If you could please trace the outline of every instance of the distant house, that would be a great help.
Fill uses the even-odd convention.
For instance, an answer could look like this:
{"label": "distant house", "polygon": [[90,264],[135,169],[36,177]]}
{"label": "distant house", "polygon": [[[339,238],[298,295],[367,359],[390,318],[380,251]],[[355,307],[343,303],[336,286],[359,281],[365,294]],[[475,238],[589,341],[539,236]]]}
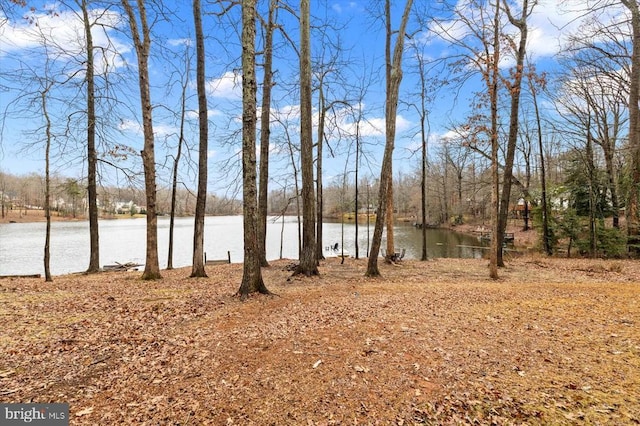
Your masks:
{"label": "distant house", "polygon": [[125,202],[123,201],[117,201],[115,204],[115,210],[117,214],[126,214],[137,211],[136,204],[132,201]]}

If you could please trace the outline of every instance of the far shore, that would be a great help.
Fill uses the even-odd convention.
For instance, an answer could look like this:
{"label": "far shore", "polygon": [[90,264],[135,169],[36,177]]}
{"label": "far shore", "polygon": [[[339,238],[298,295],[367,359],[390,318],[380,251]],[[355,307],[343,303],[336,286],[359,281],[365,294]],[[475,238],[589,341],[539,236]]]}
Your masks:
{"label": "far shore", "polygon": [[[523,232],[522,225],[522,221],[515,223],[510,223],[507,227],[506,232],[514,233],[514,244],[516,248],[523,249],[528,251],[537,249],[538,245],[538,233],[534,228]],[[43,210],[20,210],[15,209],[6,211],[4,217],[0,217],[0,224],[45,222],[46,220]],[[467,223],[459,225],[447,227],[456,232],[473,235],[479,229],[483,227],[488,228],[491,224],[473,223]],[[67,221],[82,221],[89,220],[82,214],[75,215],[77,217],[60,215],[54,211],[51,216],[51,220],[56,222]],[[133,216],[127,214],[122,215],[101,216],[100,220],[126,219],[133,218],[143,218],[146,216],[140,213]]]}
{"label": "far shore", "polygon": [[[46,220],[44,210],[34,209],[28,210],[26,211],[22,209],[14,209],[6,211],[4,217],[0,216],[0,224],[15,223],[28,223],[45,222]],[[89,219],[83,214],[78,214],[74,217],[71,215],[61,215],[56,212],[51,212],[51,220],[56,222],[67,221],[84,221]],[[132,216],[128,214],[121,215],[101,216],[99,220],[138,218],[143,218],[146,216],[142,214],[137,214]]]}

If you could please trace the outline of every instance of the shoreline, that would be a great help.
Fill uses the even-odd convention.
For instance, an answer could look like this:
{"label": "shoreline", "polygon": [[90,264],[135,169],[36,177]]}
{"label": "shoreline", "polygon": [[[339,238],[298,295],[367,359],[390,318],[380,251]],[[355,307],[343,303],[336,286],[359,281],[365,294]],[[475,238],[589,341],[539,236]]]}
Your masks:
{"label": "shoreline", "polygon": [[[0,217],[0,224],[21,223],[37,223],[46,222],[46,218],[43,210],[27,210],[27,213],[23,210],[10,210],[5,212],[5,217]],[[52,212],[51,219],[52,222],[80,222],[90,220],[84,215],[78,215],[74,217],[57,215],[59,214],[56,212]],[[133,216],[126,215],[99,216],[99,220],[112,220],[138,218],[144,218],[145,214],[137,214]]]}
{"label": "shoreline", "polygon": [[[19,223],[31,223],[46,222],[46,218],[44,214],[44,210],[32,210],[21,210],[14,209],[5,211],[5,216],[0,218],[0,224]],[[87,220],[83,216],[74,218],[72,217],[60,216],[55,211],[51,216],[52,221],[80,221]]]}
{"label": "shoreline", "polygon": [[[533,251],[538,250],[538,234],[536,230],[531,228],[527,231],[523,231],[521,225],[508,224],[506,232],[514,234],[514,246],[518,249],[529,251]],[[4,217],[0,217],[0,224],[21,223],[31,223],[46,222],[43,210],[27,210],[25,215],[25,210],[7,210]],[[486,229],[487,225],[480,222],[475,223],[471,222],[453,226],[442,226],[442,228],[468,235],[477,235],[477,228],[484,226]],[[77,222],[89,220],[83,215],[79,215],[75,218],[66,216],[59,216],[55,211],[51,217],[52,222]],[[146,215],[138,214],[134,216],[126,215],[99,217],[99,220],[112,220],[136,218],[144,218]],[[401,223],[401,219],[396,222]]]}

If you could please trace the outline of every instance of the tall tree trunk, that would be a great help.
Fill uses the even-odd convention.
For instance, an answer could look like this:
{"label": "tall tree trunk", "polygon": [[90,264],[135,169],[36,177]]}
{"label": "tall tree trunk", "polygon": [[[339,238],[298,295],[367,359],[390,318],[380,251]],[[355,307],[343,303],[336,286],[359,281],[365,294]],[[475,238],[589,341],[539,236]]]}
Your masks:
{"label": "tall tree trunk", "polygon": [[185,53],[185,71],[181,83],[181,99],[180,122],[180,126],[178,143],[176,155],[173,166],[172,175],[172,181],[171,202],[170,213],[169,234],[168,251],[167,270],[173,269],[172,259],[173,261],[174,237],[174,229],[176,209],[177,197],[178,171],[179,164],[182,154],[182,148],[184,141],[186,112],[187,91],[189,80],[191,57],[187,50]]}
{"label": "tall tree trunk", "polygon": [[261,116],[260,145],[259,186],[258,211],[259,217],[258,229],[260,252],[260,260],[261,266],[265,267],[269,266],[266,256],[266,241],[268,206],[269,155],[270,133],[270,111],[272,82],[273,40],[273,33],[275,26],[275,15],[277,4],[277,0],[270,0],[265,34],[262,99]]}
{"label": "tall tree trunk", "polygon": [[[615,152],[614,140],[603,141],[603,145],[605,161],[605,165],[607,173],[608,184],[611,198],[612,216],[612,224],[613,228],[619,229],[620,227],[619,215],[620,205],[616,169],[614,156]],[[605,138],[609,140],[609,137]]]}
{"label": "tall tree trunk", "polygon": [[87,0],[82,0],[81,9],[82,7],[84,29],[86,42],[86,49],[87,59],[86,68],[87,100],[87,154],[88,208],[90,240],[90,259],[86,273],[95,273],[100,271],[98,211],[97,200],[97,191],[96,174],[97,158],[95,142],[96,136],[95,90],[93,41],[88,11]]}
{"label": "tall tree trunk", "polygon": [[390,177],[387,186],[387,191],[386,200],[387,202],[385,219],[386,225],[386,253],[385,260],[391,262],[395,254],[394,224],[394,205],[393,182],[393,165],[391,161],[388,171]]}
{"label": "tall tree trunk", "polygon": [[144,171],[146,208],[147,209],[146,218],[147,223],[146,230],[146,249],[145,268],[142,276],[143,280],[153,280],[161,278],[159,265],[158,250],[156,200],[156,180],[154,139],[152,109],[148,63],[150,51],[150,30],[148,26],[144,0],[137,0],[137,5],[141,28],[139,32],[136,15],[128,0],[121,0],[128,18],[129,24],[137,56],[140,95],[144,140],[144,145],[141,153]]}
{"label": "tall tree trunk", "polygon": [[591,129],[591,114],[589,110],[587,113],[587,128],[585,158],[587,172],[589,196],[589,237],[590,257],[595,258],[597,250],[596,223],[596,215],[597,203],[595,194],[597,186],[594,159],[592,134]]}
{"label": "tall tree trunk", "polygon": [[420,186],[421,192],[421,220],[422,224],[421,233],[421,244],[422,246],[421,257],[422,262],[428,260],[427,247],[427,173],[428,150],[427,131],[426,125],[427,123],[427,99],[426,92],[427,88],[425,72],[422,55],[418,60],[420,85],[420,109],[419,113],[420,121],[421,153],[421,182]]}
{"label": "tall tree trunk", "polygon": [[51,121],[48,113],[47,104],[47,99],[49,87],[41,92],[41,102],[43,114],[45,121],[46,147],[45,148],[45,195],[44,206],[46,221],[46,227],[44,251],[44,262],[45,282],[53,282],[50,270],[50,251],[51,229],[50,198],[50,152],[52,135],[51,134]]}
{"label": "tall tree trunk", "polygon": [[323,244],[323,211],[324,207],[322,174],[323,166],[323,157],[324,135],[326,112],[323,82],[321,80],[318,90],[318,100],[319,118],[317,134],[317,148],[316,171],[316,258],[318,261],[324,259]]}
{"label": "tall tree trunk", "polygon": [[[397,36],[391,64],[388,73],[385,116],[386,120],[386,140],[382,163],[381,172],[377,214],[372,243],[365,275],[371,277],[380,276],[377,261],[379,253],[386,214],[387,202],[387,197],[389,193],[392,178],[391,174],[392,170],[391,164],[395,138],[397,107],[400,84],[402,80],[402,57],[404,49],[404,39],[406,32],[406,28],[413,1],[407,0],[405,6]],[[386,8],[389,9],[390,1],[386,0]],[[389,25],[386,32],[390,33]]]}
{"label": "tall tree trunk", "polygon": [[[354,252],[355,259],[359,259],[359,191],[359,174],[360,152],[360,145],[359,122],[356,122],[356,142],[355,165],[355,174],[354,178],[355,184],[354,205],[355,213],[354,219],[355,219],[354,225],[355,229],[354,244],[355,254]],[[367,219],[368,221],[368,214]]]}
{"label": "tall tree trunk", "polygon": [[627,206],[627,220],[628,246],[630,253],[636,256],[640,253],[640,213],[639,209],[640,193],[640,7],[636,0],[620,0],[631,12],[631,23],[633,32],[630,85],[629,96],[629,145],[631,153],[631,182]]}
{"label": "tall tree trunk", "polygon": [[[391,40],[392,36],[391,21],[391,6],[390,1],[386,0],[385,5],[386,33],[385,51],[386,73],[386,106],[385,110],[386,128],[385,126],[387,143],[390,139],[395,145],[395,130],[396,114],[391,115],[390,106],[391,91],[393,67],[391,53]],[[386,249],[386,261],[391,261],[395,253],[394,228],[394,210],[393,187],[393,164],[392,160],[389,164],[387,172],[389,179],[387,183],[386,206],[386,228],[387,232]],[[398,38],[403,38],[400,32]]]}
{"label": "tall tree trunk", "polygon": [[208,109],[206,93],[205,68],[205,58],[204,37],[202,25],[201,5],[200,0],[193,0],[193,10],[196,40],[196,73],[198,105],[199,137],[198,186],[197,192],[194,229],[193,254],[191,277],[207,277],[204,261],[204,226],[206,206],[208,167],[207,157],[208,149]]}
{"label": "tall tree trunk", "polygon": [[[448,225],[450,220],[449,201],[449,188],[448,183],[449,181],[448,174],[450,163],[445,157],[445,160],[443,166],[444,167],[442,179],[442,214],[443,222]],[[447,159],[448,157],[448,144],[445,148]]]}
{"label": "tall tree trunk", "polygon": [[303,241],[301,258],[295,274],[303,274],[309,276],[319,274],[316,256],[315,213],[315,205],[313,181],[313,151],[312,128],[311,89],[311,60],[310,37],[310,9],[309,0],[300,0],[300,141],[301,157],[303,220]]}
{"label": "tall tree trunk", "polygon": [[243,77],[242,82],[243,102],[242,153],[243,175],[243,215],[244,237],[244,254],[243,275],[238,294],[243,300],[250,294],[257,292],[264,294],[270,294],[265,285],[261,272],[261,257],[258,236],[258,205],[256,161],[256,124],[257,84],[255,72],[255,38],[256,34],[255,23],[256,10],[255,0],[243,0],[242,5],[242,63]]}
{"label": "tall tree trunk", "polygon": [[491,126],[490,134],[491,144],[491,173],[492,179],[491,202],[491,228],[492,232],[490,244],[489,275],[493,280],[498,279],[499,245],[502,243],[498,237],[500,227],[499,222],[499,187],[498,140],[498,92],[500,49],[500,30],[499,26],[500,18],[500,6],[496,3],[493,24],[494,27],[493,48],[494,49],[491,62],[487,72],[486,78],[490,96]]}
{"label": "tall tree trunk", "polygon": [[300,193],[298,174],[298,169],[296,166],[296,162],[294,152],[294,148],[288,133],[285,128],[285,133],[287,133],[287,139],[292,168],[293,170],[294,188],[296,212],[297,225],[298,247],[298,256],[301,257],[302,255],[302,235],[301,222],[300,220],[301,216]]}
{"label": "tall tree trunk", "polygon": [[538,137],[538,145],[540,160],[541,198],[542,222],[543,249],[548,256],[553,255],[553,249],[551,243],[551,238],[549,224],[549,212],[546,179],[546,170],[544,150],[543,144],[542,127],[537,97],[536,90],[530,77],[529,81],[534,105],[537,129]]}
{"label": "tall tree trunk", "polygon": [[520,34],[520,38],[516,58],[516,67],[514,81],[509,87],[511,96],[510,118],[508,142],[503,174],[503,185],[500,202],[499,210],[498,233],[493,235],[493,239],[497,240],[497,262],[498,266],[504,266],[503,251],[504,234],[506,230],[509,211],[515,153],[519,129],[519,106],[520,100],[522,79],[524,74],[524,62],[526,55],[526,47],[528,31],[527,19],[531,12],[528,4],[528,0],[523,0],[521,16],[518,20],[512,16],[508,3],[504,0],[503,1],[504,8],[512,25],[518,28]]}

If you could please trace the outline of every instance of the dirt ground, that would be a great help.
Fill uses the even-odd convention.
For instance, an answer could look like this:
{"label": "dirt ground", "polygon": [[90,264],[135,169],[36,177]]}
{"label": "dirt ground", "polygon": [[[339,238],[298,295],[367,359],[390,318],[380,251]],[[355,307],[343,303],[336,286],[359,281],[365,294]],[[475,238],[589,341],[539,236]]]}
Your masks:
{"label": "dirt ground", "polygon": [[55,277],[52,284],[39,279],[15,278],[0,280],[0,402],[69,402],[72,424],[235,425],[593,424],[640,424],[640,263],[636,261],[563,260],[540,257],[511,258],[498,281],[490,281],[485,260],[436,259],[425,262],[405,261],[398,266],[381,264],[382,279],[364,278],[366,260],[323,261],[318,278],[291,277],[289,260],[274,262],[263,273],[266,285],[276,296],[255,296],[242,303],[234,294],[242,277],[241,264],[207,266],[209,278],[189,279],[189,268],[163,272],[163,279],[152,283],[140,280],[141,272],[119,272]]}

